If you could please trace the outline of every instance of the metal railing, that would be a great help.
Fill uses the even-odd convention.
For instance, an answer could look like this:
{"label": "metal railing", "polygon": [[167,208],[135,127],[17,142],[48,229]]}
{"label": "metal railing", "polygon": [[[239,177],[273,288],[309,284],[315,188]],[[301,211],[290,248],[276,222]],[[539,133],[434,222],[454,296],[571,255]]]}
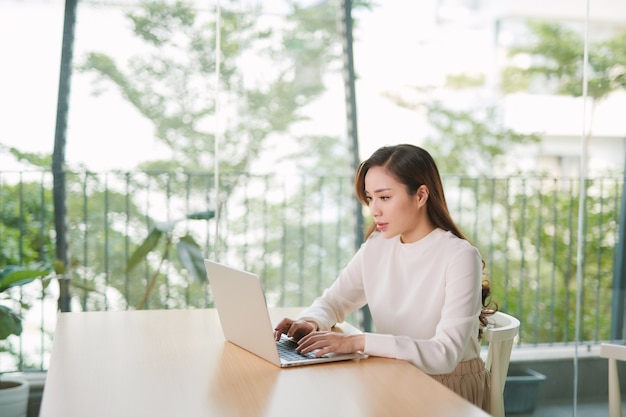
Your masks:
{"label": "metal railing", "polygon": [[[24,331],[21,337],[11,336],[3,343],[8,352],[0,352],[0,372],[18,369],[47,369],[57,311],[58,279],[71,279],[72,311],[134,309],[146,298],[145,308],[204,308],[213,305],[205,280],[195,278],[176,256],[176,244],[195,241],[204,255],[260,274],[271,306],[307,306],[337,275],[353,254],[354,239],[352,178],[344,177],[221,175],[220,196],[214,194],[212,173],[168,172],[67,173],[68,227],[71,265],[68,276],[57,276],[13,290],[12,297],[31,308],[12,303],[24,315]],[[574,340],[575,318],[579,180],[570,178],[520,177],[500,178],[444,176],[446,196],[451,213],[469,239],[480,249],[499,309],[521,318],[520,345],[570,343]],[[584,230],[581,339],[594,342],[609,339],[611,319],[611,291],[623,178],[604,177],[587,179]],[[0,267],[11,264],[27,266],[37,262],[54,263],[54,230],[51,174],[47,172],[0,172]],[[153,250],[133,269],[127,269],[132,255],[155,227],[162,231]],[[154,290],[146,291],[155,277]]]}

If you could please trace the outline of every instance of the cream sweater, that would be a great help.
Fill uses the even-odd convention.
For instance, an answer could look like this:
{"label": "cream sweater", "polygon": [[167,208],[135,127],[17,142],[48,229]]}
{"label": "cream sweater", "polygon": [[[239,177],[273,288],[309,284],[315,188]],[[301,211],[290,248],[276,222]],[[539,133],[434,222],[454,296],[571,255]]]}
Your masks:
{"label": "cream sweater", "polygon": [[479,316],[481,309],[481,297],[482,261],[478,250],[469,243],[442,229],[436,229],[428,235],[415,243],[403,244],[398,236],[388,239],[377,233],[373,234],[362,246],[336,280],[312,305],[300,314],[298,318],[315,321],[321,330],[329,330],[334,324],[344,321],[346,315],[368,303],[376,333],[365,333],[365,354],[407,360],[429,374],[441,374],[451,372],[459,362],[477,358],[480,354],[480,345],[478,340]]}

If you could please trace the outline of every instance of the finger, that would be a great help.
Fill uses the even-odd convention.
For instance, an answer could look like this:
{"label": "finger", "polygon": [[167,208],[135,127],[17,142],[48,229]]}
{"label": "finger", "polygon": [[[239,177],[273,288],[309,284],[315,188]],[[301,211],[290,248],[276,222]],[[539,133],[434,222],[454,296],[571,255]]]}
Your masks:
{"label": "finger", "polygon": [[278,341],[285,332],[285,334],[288,332],[291,325],[290,321],[287,319],[285,319],[282,321],[275,327],[274,332],[275,339]]}
{"label": "finger", "polygon": [[293,322],[295,323],[292,323],[287,333],[286,333],[288,337],[293,338],[297,338],[300,334],[301,328],[301,324],[297,322]]}
{"label": "finger", "polygon": [[275,329],[274,330],[274,337],[276,341],[280,340],[281,336],[283,333],[282,329],[278,327]]}
{"label": "finger", "polygon": [[[328,333],[326,332],[315,331],[311,331],[302,338],[299,342],[299,344],[308,344],[312,342],[310,341],[322,340],[322,338],[328,338]],[[306,330],[310,330],[310,326],[306,328],[308,329]]]}
{"label": "finger", "polygon": [[317,357],[319,357],[327,354],[332,352],[332,349],[329,347],[324,347],[326,348],[319,349],[312,353]]}
{"label": "finger", "polygon": [[299,339],[306,334],[305,328],[306,329],[301,321],[296,321],[291,323],[291,327],[288,329],[287,336],[295,339]]}
{"label": "finger", "polygon": [[316,342],[316,343],[309,346],[301,350],[300,353],[305,354],[312,353],[316,356],[318,356],[318,357],[333,351],[333,347],[322,342]]}
{"label": "finger", "polygon": [[327,345],[327,341],[314,336],[310,337],[307,337],[305,341],[304,339],[300,341],[296,350],[301,353],[308,353],[314,350],[322,348]]}
{"label": "finger", "polygon": [[275,330],[284,329],[288,328],[293,322],[293,321],[287,318],[285,318],[282,320],[276,325]]}
{"label": "finger", "polygon": [[277,340],[279,340],[281,335],[289,330],[290,327],[292,322],[290,319],[284,319],[275,327],[274,332],[276,338],[277,336]]}
{"label": "finger", "polygon": [[301,347],[308,346],[308,343],[309,345],[311,340],[315,335],[313,331],[312,333],[310,333],[301,338],[298,342],[298,346],[299,348]]}

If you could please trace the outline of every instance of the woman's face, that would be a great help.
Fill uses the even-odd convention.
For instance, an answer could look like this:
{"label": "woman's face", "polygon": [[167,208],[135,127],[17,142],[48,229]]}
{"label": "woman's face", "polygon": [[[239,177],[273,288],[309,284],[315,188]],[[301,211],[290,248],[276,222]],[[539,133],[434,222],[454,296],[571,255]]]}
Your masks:
{"label": "woman's face", "polygon": [[422,186],[414,196],[409,195],[404,184],[400,183],[385,168],[377,166],[369,169],[365,176],[365,191],[370,211],[375,221],[377,230],[387,239],[399,234],[403,243],[412,243],[424,236],[421,230],[423,225],[420,225],[420,219],[425,217],[425,203],[429,194],[423,195],[426,188]]}

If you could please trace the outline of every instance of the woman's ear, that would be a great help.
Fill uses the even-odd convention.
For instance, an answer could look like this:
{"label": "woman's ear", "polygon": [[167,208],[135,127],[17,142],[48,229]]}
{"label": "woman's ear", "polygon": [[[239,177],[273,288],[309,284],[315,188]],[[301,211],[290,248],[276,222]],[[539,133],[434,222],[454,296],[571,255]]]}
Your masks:
{"label": "woman's ear", "polygon": [[420,206],[425,204],[429,197],[429,190],[427,186],[425,185],[421,185],[417,190],[416,194],[417,202]]}

